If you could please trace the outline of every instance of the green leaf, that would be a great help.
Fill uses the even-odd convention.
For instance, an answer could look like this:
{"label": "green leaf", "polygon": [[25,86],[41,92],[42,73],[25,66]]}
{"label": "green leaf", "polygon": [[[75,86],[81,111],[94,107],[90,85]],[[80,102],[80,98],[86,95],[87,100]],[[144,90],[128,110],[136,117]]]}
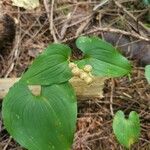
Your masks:
{"label": "green leaf", "polygon": [[93,67],[92,74],[96,76],[100,76],[115,77],[122,76],[130,73],[131,69],[131,66],[127,59],[120,54],[112,45],[102,40],[97,37],[88,37],[82,36],[84,37],[79,37],[76,42],[77,47],[82,50],[82,51],[84,54],[84,59],[76,62],[80,68],[83,68],[86,64],[90,64]]}
{"label": "green leaf", "polygon": [[145,68],[145,76],[149,84],[150,84],[150,65],[147,65]]}
{"label": "green leaf", "polygon": [[8,94],[5,98],[3,102],[2,109],[2,114],[5,126],[8,131],[16,141],[24,147],[29,150],[70,150],[73,141],[73,137],[75,130],[76,121],[77,115],[77,104],[75,94],[72,87],[69,83],[65,83],[58,85],[57,84],[50,86],[46,86],[42,87],[41,96],[34,96],[28,88],[24,83],[19,82],[14,85],[10,90]]}
{"label": "green leaf", "polygon": [[71,49],[66,45],[60,44],[51,44],[44,52],[35,59],[33,63],[29,68],[22,78],[22,81],[24,81],[28,84],[47,85],[56,84],[68,81],[72,76],[71,72],[68,66],[69,63],[68,60],[71,53]]}
{"label": "green leaf", "polygon": [[118,111],[115,115],[114,119],[113,120],[113,129],[114,133],[116,136],[120,144],[124,145],[125,147],[129,149],[133,143],[134,144],[137,141],[140,135],[140,121],[139,117],[137,113],[133,111],[129,114],[129,118],[127,120],[125,117],[124,113],[122,111]]}

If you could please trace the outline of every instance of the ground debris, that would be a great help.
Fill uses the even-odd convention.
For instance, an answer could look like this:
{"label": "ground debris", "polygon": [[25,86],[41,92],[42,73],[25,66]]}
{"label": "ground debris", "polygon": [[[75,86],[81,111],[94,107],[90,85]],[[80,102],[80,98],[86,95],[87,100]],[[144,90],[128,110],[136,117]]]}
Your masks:
{"label": "ground debris", "polygon": [[[73,58],[80,58],[82,54],[76,47],[74,43],[78,35],[96,35],[106,39],[117,47],[126,54],[129,58],[133,59],[133,70],[131,75],[131,79],[127,77],[107,80],[105,84],[104,93],[104,98],[100,100],[98,99],[90,99],[87,101],[80,101],[78,104],[78,116],[77,129],[72,150],[124,150],[124,148],[118,144],[112,130],[112,112],[122,109],[127,114],[133,110],[140,114],[141,121],[142,133],[138,143],[133,146],[132,150],[150,150],[150,88],[144,76],[144,68],[139,67],[138,61],[142,65],[149,64],[150,59],[149,46],[146,51],[145,46],[148,45],[150,41],[149,34],[146,34],[147,30],[148,29],[142,26],[150,23],[147,19],[148,12],[148,8],[145,8],[142,4],[137,1],[118,1],[121,5],[121,9],[111,1],[100,7],[95,7],[101,4],[99,0],[92,1],[88,0],[60,0],[54,3],[53,8],[53,33],[59,42],[67,43],[73,50]],[[17,27],[16,41],[14,43],[11,53],[10,52],[4,55],[0,55],[0,77],[19,77],[26,71],[27,67],[31,64],[33,59],[50,43],[54,41],[53,37],[50,30],[50,21],[47,16],[48,10],[46,12],[44,5],[41,0],[40,7],[33,11],[23,9],[12,6],[11,0],[2,0],[2,7],[4,12],[17,19],[18,22]],[[2,119],[0,114],[0,149],[5,148],[8,150],[24,150],[11,139],[2,124]],[[71,15],[68,22],[68,14]],[[141,23],[139,28],[139,19]],[[93,8],[97,8],[94,12]]]}

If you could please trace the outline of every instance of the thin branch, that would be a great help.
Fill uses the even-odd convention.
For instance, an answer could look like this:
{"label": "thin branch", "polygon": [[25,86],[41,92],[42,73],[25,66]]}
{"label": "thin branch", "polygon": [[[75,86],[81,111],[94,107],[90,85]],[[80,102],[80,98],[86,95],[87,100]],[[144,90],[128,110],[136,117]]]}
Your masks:
{"label": "thin branch", "polygon": [[[77,78],[78,77],[74,77],[68,81],[71,83],[75,90],[76,94],[77,95],[79,100],[86,100],[90,98],[103,98],[103,94],[104,82],[106,79],[107,78],[100,77],[94,78],[94,81],[89,85],[88,85],[83,81],[82,80]],[[3,99],[8,92],[10,88],[11,87],[17,82],[18,82],[20,78],[5,78],[0,79],[0,100]],[[40,86],[36,85],[37,86],[33,85],[35,86],[30,86],[29,85],[30,89],[34,95],[39,95],[41,89]]]}
{"label": "thin branch", "polygon": [[90,22],[92,18],[92,16],[90,17],[80,25],[75,34],[75,36],[79,36],[90,23]]}
{"label": "thin branch", "polygon": [[145,25],[144,26],[142,22],[138,21],[138,19],[133,16],[129,11],[127,11],[125,7],[120,4],[121,3],[116,0],[113,0],[113,1],[119,9],[123,10],[123,12],[127,15],[139,25],[146,33],[150,33],[150,31]]}
{"label": "thin branch", "polygon": [[55,42],[59,42],[58,41],[55,34],[54,27],[53,28],[54,24],[53,17],[54,5],[54,1],[56,0],[52,0],[51,5],[51,10],[50,21],[51,19],[50,24],[51,34],[52,34]]}
{"label": "thin branch", "polygon": [[8,141],[3,149],[4,150],[6,150],[12,139],[11,135],[8,140]]}
{"label": "thin branch", "polygon": [[110,108],[111,116],[113,117],[114,116],[113,105],[113,97],[114,85],[114,81],[115,80],[111,79],[111,83],[112,83],[111,87],[110,98]]}
{"label": "thin branch", "polygon": [[102,0],[100,3],[93,8],[93,11],[97,11],[97,10],[105,5],[110,1],[108,0]]}
{"label": "thin branch", "polygon": [[59,35],[61,35],[60,39],[62,40],[65,36],[67,30],[70,22],[71,22],[72,18],[75,13],[77,9],[77,5],[76,5],[73,11],[74,12],[68,13],[67,17],[66,22],[65,21],[61,30],[61,34]]}
{"label": "thin branch", "polygon": [[[133,34],[133,33],[118,29],[112,28],[96,28],[94,29],[89,31],[82,34],[80,35],[87,35],[100,32],[106,32],[119,33],[124,35],[131,36],[137,39],[143,40],[149,42],[150,42],[150,39],[142,36],[136,33]],[[79,36],[76,36],[69,38],[62,41],[65,42],[70,41],[77,38]]]}
{"label": "thin branch", "polygon": [[49,29],[51,34],[53,37],[55,43],[59,42],[58,41],[55,34],[54,27],[53,13],[54,11],[54,4],[55,0],[52,0],[51,2],[51,6],[50,15],[49,12],[49,0],[44,0],[44,4],[47,15],[49,22],[50,26],[49,24]]}

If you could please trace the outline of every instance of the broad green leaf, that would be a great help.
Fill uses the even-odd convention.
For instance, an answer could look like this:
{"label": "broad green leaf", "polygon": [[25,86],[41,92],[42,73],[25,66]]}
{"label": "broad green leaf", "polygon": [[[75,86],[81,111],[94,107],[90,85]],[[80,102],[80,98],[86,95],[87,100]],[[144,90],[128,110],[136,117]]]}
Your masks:
{"label": "broad green leaf", "polygon": [[56,85],[46,86],[42,87],[41,96],[34,96],[23,82],[19,82],[14,85],[10,90],[8,94],[5,98],[3,102],[2,109],[2,114],[5,126],[7,130],[17,142],[27,149],[30,150],[70,150],[74,135],[77,115],[77,104],[75,94],[72,87],[69,83],[64,83],[59,85],[55,84]]}
{"label": "broad green leaf", "polygon": [[88,37],[82,36],[84,37],[79,37],[76,42],[77,47],[84,53],[84,59],[76,62],[80,68],[83,68],[85,65],[90,64],[93,68],[92,74],[96,76],[97,76],[116,77],[125,75],[130,73],[131,67],[131,66],[127,59],[120,54],[112,45],[102,40],[97,37]]}
{"label": "broad green leaf", "polygon": [[133,111],[129,114],[129,118],[127,120],[125,117],[124,113],[122,111],[118,111],[115,115],[114,119],[113,120],[113,129],[114,133],[116,136],[120,144],[124,145],[125,147],[129,149],[133,143],[134,144],[137,141],[140,135],[140,121],[139,117],[137,113]]}
{"label": "broad green leaf", "polygon": [[24,9],[29,9],[29,10],[33,9],[37,7],[39,7],[40,3],[39,5],[39,0],[12,0],[14,6],[21,7],[26,8]]}
{"label": "broad green leaf", "polygon": [[145,68],[145,76],[149,84],[150,84],[150,65],[147,65]]}
{"label": "broad green leaf", "polygon": [[51,44],[45,51],[34,60],[32,64],[24,75],[23,74],[22,80],[26,82],[27,84],[31,84],[35,85],[36,84],[43,85],[47,85],[56,84],[68,81],[71,77],[72,75],[70,70],[68,66],[68,59],[71,53],[71,49],[66,45],[60,44]]}

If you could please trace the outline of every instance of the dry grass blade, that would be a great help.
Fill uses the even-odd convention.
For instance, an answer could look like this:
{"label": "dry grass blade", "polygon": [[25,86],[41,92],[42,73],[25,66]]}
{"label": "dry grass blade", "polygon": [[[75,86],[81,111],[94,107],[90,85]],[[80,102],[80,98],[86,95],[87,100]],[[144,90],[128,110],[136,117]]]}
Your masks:
{"label": "dry grass blade", "polygon": [[55,43],[59,42],[58,41],[56,37],[55,31],[54,28],[53,14],[54,10],[54,4],[55,0],[52,0],[51,3],[51,9],[48,8],[50,8],[49,5],[50,7],[49,2],[48,0],[44,0],[44,4],[47,14],[49,21],[50,27],[49,27],[51,35],[52,35]]}

